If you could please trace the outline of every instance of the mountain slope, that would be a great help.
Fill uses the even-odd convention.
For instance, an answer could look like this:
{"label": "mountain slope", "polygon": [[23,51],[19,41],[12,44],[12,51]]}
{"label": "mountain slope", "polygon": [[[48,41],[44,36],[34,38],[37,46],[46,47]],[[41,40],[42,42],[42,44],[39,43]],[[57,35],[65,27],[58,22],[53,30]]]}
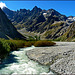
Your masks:
{"label": "mountain slope", "polygon": [[68,28],[64,34],[55,40],[66,41],[74,41],[75,39],[75,22],[73,22]]}
{"label": "mountain slope", "polygon": [[16,28],[13,26],[10,20],[8,20],[7,16],[5,14],[1,9],[0,7],[0,38],[6,38],[4,39],[13,38],[11,39],[18,38],[20,39],[25,38],[18,32],[17,32]]}
{"label": "mountain slope", "polygon": [[64,23],[66,22],[60,21],[56,23],[53,23],[53,24],[49,26],[49,28],[44,34],[45,38],[48,39],[53,39],[53,40],[63,35],[66,31],[68,27],[68,24]]}

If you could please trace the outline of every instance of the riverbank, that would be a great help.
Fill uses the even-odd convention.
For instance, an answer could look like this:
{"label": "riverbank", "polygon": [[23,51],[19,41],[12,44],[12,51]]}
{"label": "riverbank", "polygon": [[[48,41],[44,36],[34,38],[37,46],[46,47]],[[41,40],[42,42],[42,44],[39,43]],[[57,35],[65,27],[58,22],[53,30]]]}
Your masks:
{"label": "riverbank", "polygon": [[36,47],[36,49],[30,50],[26,52],[26,55],[31,59],[40,63],[41,64],[45,65],[49,65],[52,70],[60,74],[75,74],[75,42],[56,42],[56,46],[46,47]]}
{"label": "riverbank", "polygon": [[46,46],[51,46],[55,45],[55,43],[50,41],[44,40],[38,40],[40,41],[36,40],[31,41],[27,40],[29,41],[23,40],[11,40],[1,39],[0,37],[0,63],[1,63],[3,59],[7,57],[10,53],[12,51],[19,50],[19,48],[31,47],[33,44],[35,47],[38,46],[36,47],[40,46],[38,47],[43,46],[41,47]]}

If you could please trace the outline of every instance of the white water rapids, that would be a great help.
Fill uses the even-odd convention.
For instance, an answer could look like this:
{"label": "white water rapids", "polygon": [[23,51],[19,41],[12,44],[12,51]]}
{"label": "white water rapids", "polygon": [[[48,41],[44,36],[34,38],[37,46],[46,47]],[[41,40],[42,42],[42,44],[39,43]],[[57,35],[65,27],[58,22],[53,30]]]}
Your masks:
{"label": "white water rapids", "polygon": [[49,67],[47,66],[40,65],[40,64],[36,62],[29,59],[25,54],[27,50],[30,50],[36,48],[33,46],[31,47],[26,48],[22,48],[18,51],[15,51],[11,52],[9,56],[7,56],[9,57],[5,59],[1,65],[0,63],[0,74],[13,74],[11,75],[18,74],[54,74],[50,71],[49,73]]}

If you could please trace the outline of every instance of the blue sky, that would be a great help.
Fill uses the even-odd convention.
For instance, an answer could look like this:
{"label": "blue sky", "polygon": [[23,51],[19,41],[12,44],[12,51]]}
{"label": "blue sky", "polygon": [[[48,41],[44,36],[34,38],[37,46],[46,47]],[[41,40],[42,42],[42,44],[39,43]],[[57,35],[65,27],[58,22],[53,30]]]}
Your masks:
{"label": "blue sky", "polygon": [[8,8],[12,10],[16,10],[19,9],[17,10],[21,9],[25,9],[23,8],[28,9],[32,10],[31,9],[35,6],[38,6],[39,8],[46,9],[47,10],[52,8],[56,10],[62,14],[66,15],[67,16],[71,16],[71,15],[75,16],[75,1],[3,1],[1,2],[5,3]]}

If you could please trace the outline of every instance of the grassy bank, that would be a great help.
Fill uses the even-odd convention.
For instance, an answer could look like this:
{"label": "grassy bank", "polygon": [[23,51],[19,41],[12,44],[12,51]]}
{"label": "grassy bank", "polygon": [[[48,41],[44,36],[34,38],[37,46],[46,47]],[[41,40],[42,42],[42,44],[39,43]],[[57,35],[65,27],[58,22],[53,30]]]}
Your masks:
{"label": "grassy bank", "polygon": [[10,40],[0,39],[0,59],[2,59],[6,57],[10,52],[11,51],[18,50],[20,48],[29,47],[33,45],[37,47],[51,46],[55,45],[55,43],[50,41],[44,41],[46,40],[42,41],[32,41],[18,40]]}

